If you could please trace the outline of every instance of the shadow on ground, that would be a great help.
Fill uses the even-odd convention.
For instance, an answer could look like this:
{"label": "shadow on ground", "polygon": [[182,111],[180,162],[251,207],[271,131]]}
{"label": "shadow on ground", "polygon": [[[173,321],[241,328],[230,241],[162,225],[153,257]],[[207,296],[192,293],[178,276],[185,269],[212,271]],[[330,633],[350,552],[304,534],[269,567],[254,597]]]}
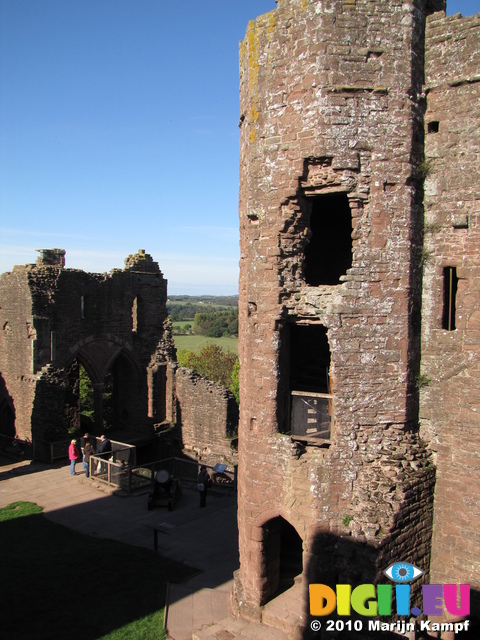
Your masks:
{"label": "shadow on ground", "polygon": [[[231,496],[209,496],[206,509],[199,509],[197,492],[184,490],[181,500],[172,513],[163,508],[147,511],[148,494],[127,498],[107,494],[93,488],[92,483],[81,476],[72,477],[67,468],[43,468],[43,473],[33,473],[33,467],[24,464],[16,467],[13,474],[5,470],[0,487],[0,507],[18,500],[34,502],[45,508],[45,514],[0,523],[0,545],[6,561],[2,563],[2,575],[10,578],[1,582],[0,599],[4,611],[10,611],[1,633],[5,637],[46,639],[65,636],[93,640],[164,607],[166,582],[179,583],[195,576],[189,583],[191,591],[217,587],[230,580],[234,570],[238,568],[238,551],[235,498]],[[153,530],[160,526],[158,553],[153,551]]]}

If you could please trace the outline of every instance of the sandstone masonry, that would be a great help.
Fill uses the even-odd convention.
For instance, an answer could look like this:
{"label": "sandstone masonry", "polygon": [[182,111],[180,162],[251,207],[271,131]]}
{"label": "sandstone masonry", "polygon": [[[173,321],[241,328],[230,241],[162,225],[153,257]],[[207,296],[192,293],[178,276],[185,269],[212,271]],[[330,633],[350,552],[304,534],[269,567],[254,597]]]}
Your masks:
{"label": "sandstone masonry", "polygon": [[179,367],[176,372],[177,419],[181,427],[182,448],[186,454],[192,455],[203,462],[212,466],[217,463],[225,463],[230,469],[237,464],[238,405],[233,394],[221,385],[213,382],[193,371],[185,368]]}
{"label": "sandstone masonry", "polygon": [[[302,575],[306,602],[308,582],[357,584],[379,580],[389,563],[404,560],[421,567],[430,582],[469,582],[479,590],[478,519],[478,475],[479,291],[478,230],[479,202],[479,19],[445,18],[443,1],[279,0],[275,10],[250,23],[240,49],[241,125],[240,227],[241,231],[240,296],[240,336],[239,519],[241,568],[236,577],[235,596],[239,613],[248,618],[260,620],[263,605]],[[414,583],[414,600],[419,598],[420,581]]]}
{"label": "sandstone masonry", "polygon": [[65,438],[70,430],[80,427],[79,404],[79,364],[84,366],[93,384],[95,400],[95,429],[98,436],[103,430],[103,389],[107,372],[112,371],[114,382],[114,422],[116,430],[127,429],[144,435],[151,432],[155,423],[171,420],[174,412],[173,381],[175,353],[166,306],[167,283],[155,262],[143,251],[128,257],[123,270],[114,270],[109,274],[93,274],[65,268],[65,251],[59,249],[41,250],[35,265],[17,266],[11,272],[0,275],[0,355],[2,384],[0,401],[1,433],[48,442]]}

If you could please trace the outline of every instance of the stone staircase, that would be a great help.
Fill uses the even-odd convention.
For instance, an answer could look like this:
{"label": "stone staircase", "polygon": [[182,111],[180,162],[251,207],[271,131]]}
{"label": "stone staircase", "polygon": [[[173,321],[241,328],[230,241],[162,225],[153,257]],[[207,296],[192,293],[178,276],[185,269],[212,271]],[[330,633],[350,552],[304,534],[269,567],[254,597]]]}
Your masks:
{"label": "stone staircase", "polygon": [[263,608],[262,623],[250,622],[241,618],[236,619],[230,616],[211,626],[192,633],[192,640],[245,640],[301,640],[304,616],[303,605],[303,590],[301,582],[296,582],[292,588],[276,597]]}

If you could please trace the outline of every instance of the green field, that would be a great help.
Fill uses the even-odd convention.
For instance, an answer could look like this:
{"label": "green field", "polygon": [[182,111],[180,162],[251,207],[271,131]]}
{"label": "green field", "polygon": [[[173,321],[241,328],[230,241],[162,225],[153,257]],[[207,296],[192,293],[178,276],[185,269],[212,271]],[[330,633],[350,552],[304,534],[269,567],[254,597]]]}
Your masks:
{"label": "green field", "polygon": [[[238,338],[229,337],[213,338],[195,335],[175,335],[173,336],[176,348],[199,352],[206,346],[213,343],[222,347],[223,349],[231,351],[238,354]],[[180,325],[184,324],[182,321]]]}

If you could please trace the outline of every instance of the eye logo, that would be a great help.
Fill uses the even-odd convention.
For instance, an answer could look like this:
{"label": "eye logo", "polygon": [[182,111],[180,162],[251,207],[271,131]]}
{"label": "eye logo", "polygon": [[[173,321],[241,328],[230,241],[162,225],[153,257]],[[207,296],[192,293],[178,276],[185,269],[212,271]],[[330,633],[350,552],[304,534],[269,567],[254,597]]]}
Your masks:
{"label": "eye logo", "polygon": [[404,562],[398,562],[391,565],[384,571],[384,575],[391,580],[398,583],[409,583],[424,574],[424,571],[414,565]]}

